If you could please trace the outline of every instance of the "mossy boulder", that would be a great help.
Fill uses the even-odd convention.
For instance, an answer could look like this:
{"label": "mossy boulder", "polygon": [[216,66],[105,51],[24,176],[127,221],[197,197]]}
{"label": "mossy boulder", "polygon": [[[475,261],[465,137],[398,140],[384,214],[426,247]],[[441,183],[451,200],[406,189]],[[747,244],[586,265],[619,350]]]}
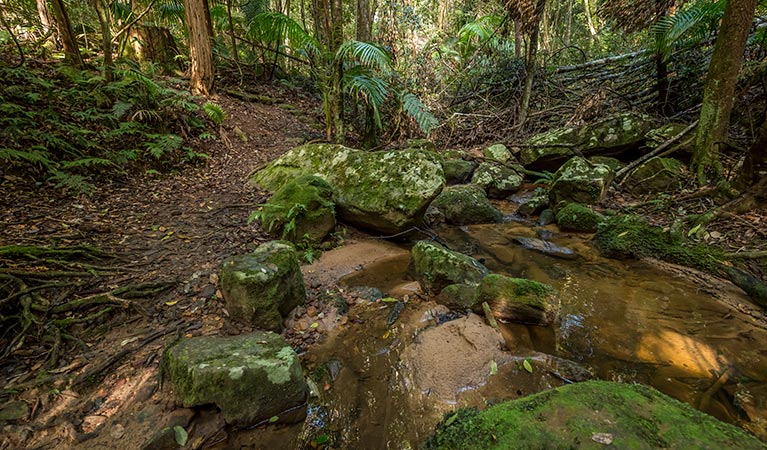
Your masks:
{"label": "mossy boulder", "polygon": [[454,310],[463,310],[475,308],[478,295],[478,291],[477,286],[462,284],[451,284],[442,289],[436,298],[436,302]]}
{"label": "mossy boulder", "polygon": [[[653,149],[665,143],[685,130],[689,124],[677,123],[672,122],[650,130],[646,134],[646,147]],[[672,145],[670,148],[675,148],[675,153],[684,155],[691,156],[693,152],[693,141],[688,139],[696,133],[693,129]]]}
{"label": "mossy boulder", "polygon": [[684,179],[685,171],[684,164],[676,159],[655,157],[644,162],[629,173],[623,184],[629,191],[635,194],[642,194],[655,193],[679,189]]}
{"label": "mossy boulder", "polygon": [[496,163],[488,162],[482,162],[474,172],[471,183],[482,187],[487,193],[490,198],[505,198],[515,192],[518,191],[523,181],[523,177],[511,168]]}
{"label": "mossy boulder", "polygon": [[503,164],[507,162],[512,158],[512,154],[510,150],[503,144],[494,144],[484,150],[483,153],[487,160],[494,161]]}
{"label": "mossy boulder", "polygon": [[549,195],[545,192],[540,192],[522,202],[517,211],[520,215],[528,217],[539,214],[549,206]]}
{"label": "mossy boulder", "polygon": [[262,224],[265,230],[271,233],[275,233],[292,242],[308,242],[314,244],[321,242],[336,227],[335,211],[332,187],[322,178],[312,175],[305,175],[289,182],[276,192],[263,207],[260,215]]}
{"label": "mossy boulder", "polygon": [[447,185],[461,184],[464,183],[470,179],[476,167],[475,163],[461,159],[447,159],[442,162],[443,171]]}
{"label": "mossy boulder", "polygon": [[609,167],[605,165],[592,163],[581,157],[575,157],[566,162],[554,175],[549,191],[549,199],[551,205],[558,208],[559,202],[570,203],[577,203],[591,205],[599,203],[604,197],[615,176],[615,172]]}
{"label": "mossy boulder", "polygon": [[450,224],[459,225],[500,222],[503,216],[501,212],[490,203],[485,194],[484,190],[480,187],[472,185],[459,185],[446,187],[436,198],[431,205],[442,213],[446,222]]}
{"label": "mossy boulder", "polygon": [[256,332],[249,334],[225,337],[208,336],[183,339],[165,352],[163,363],[164,373],[175,387],[175,393],[185,408],[213,403],[220,408],[227,423],[239,426],[248,426],[280,414],[289,409],[303,404],[307,398],[308,390],[298,356],[282,337],[270,332]]}
{"label": "mossy boulder", "polygon": [[719,276],[721,267],[718,261],[722,260],[722,251],[715,248],[685,240],[683,236],[675,235],[659,227],[650,225],[643,217],[634,215],[621,215],[608,218],[599,225],[597,232],[591,240],[603,256],[614,258],[635,258],[650,257],[685,266],[696,268]]}
{"label": "mossy boulder", "polygon": [[474,450],[550,449],[554,450],[615,448],[620,449],[706,449],[715,450],[724,449],[763,450],[767,447],[754,437],[737,428],[694,409],[647,386],[601,381],[588,381],[568,385],[495,405],[481,412],[471,409],[464,409],[448,416],[423,447],[427,450]]}
{"label": "mossy boulder", "polygon": [[537,325],[548,325],[554,322],[558,314],[559,307],[556,292],[551,286],[531,280],[508,277],[496,274],[492,274],[483,278],[479,287],[477,304],[488,303],[495,317],[503,321]]}
{"label": "mossy boulder", "polygon": [[646,139],[645,135],[653,125],[649,117],[629,112],[609,117],[596,123],[582,127],[567,127],[551,130],[534,136],[527,140],[518,157],[520,162],[526,167],[535,170],[555,170],[574,155],[576,150],[587,157],[598,155],[605,156],[614,156],[637,150],[643,145]]}
{"label": "mossy boulder", "polygon": [[409,271],[419,283],[423,291],[431,296],[439,293],[447,286],[453,284],[465,284],[477,286],[489,272],[487,268],[475,259],[461,253],[452,251],[436,243],[429,241],[418,241],[411,251],[411,258],[409,266]]}
{"label": "mossy boulder", "polygon": [[275,192],[292,180],[302,175],[317,175],[326,180],[334,189],[337,212],[340,219],[351,224],[385,233],[395,233],[409,229],[420,220],[429,203],[439,194],[445,183],[441,160],[434,152],[422,150],[367,152],[351,149],[340,145],[322,144],[308,144],[291,150],[251,176],[250,183]]}
{"label": "mossy boulder", "polygon": [[627,165],[616,158],[609,157],[603,156],[595,156],[588,158],[591,163],[605,165],[612,169],[613,171],[617,172],[621,169]]}
{"label": "mossy boulder", "polygon": [[281,331],[283,319],[294,308],[305,303],[306,293],[297,255],[292,245],[286,242],[273,241],[261,245],[251,254],[233,256],[224,261],[220,277],[223,297],[228,311],[233,319],[264,330]]}
{"label": "mossy boulder", "polygon": [[580,232],[596,232],[599,224],[604,220],[604,216],[583,205],[575,203],[569,203],[557,212],[557,223],[562,230],[568,230]]}

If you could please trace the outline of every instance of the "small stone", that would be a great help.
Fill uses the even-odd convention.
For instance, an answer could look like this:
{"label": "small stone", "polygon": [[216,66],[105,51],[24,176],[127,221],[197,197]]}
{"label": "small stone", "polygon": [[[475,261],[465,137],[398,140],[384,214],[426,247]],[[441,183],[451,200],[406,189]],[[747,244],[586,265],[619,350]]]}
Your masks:
{"label": "small stone", "polygon": [[120,439],[124,436],[125,432],[125,429],[123,425],[119,424],[115,424],[110,431],[110,436],[115,439]]}
{"label": "small stone", "polygon": [[318,311],[316,307],[312,305],[311,305],[307,307],[306,311],[307,315],[311,317],[315,317],[316,316]]}
{"label": "small stone", "polygon": [[212,284],[217,286],[220,280],[220,278],[218,274],[216,273],[211,273],[209,277],[209,282]]}
{"label": "small stone", "polygon": [[609,445],[613,443],[614,438],[612,434],[608,433],[594,433],[592,436],[592,440],[595,442],[605,445]]}

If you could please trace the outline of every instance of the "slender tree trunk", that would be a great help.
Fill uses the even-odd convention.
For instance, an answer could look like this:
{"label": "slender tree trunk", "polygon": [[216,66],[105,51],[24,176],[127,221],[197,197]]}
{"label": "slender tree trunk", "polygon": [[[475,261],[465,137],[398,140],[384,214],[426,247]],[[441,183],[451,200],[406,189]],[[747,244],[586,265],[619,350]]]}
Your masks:
{"label": "slender tree trunk", "polygon": [[371,39],[371,15],[370,0],[357,0],[356,4],[357,8],[356,17],[356,40],[364,42],[369,42]]}
{"label": "slender tree trunk", "polygon": [[103,68],[104,77],[106,82],[113,82],[113,60],[112,39],[109,13],[106,8],[106,5],[100,0],[92,0],[91,4],[97,14],[98,19],[102,36]]}
{"label": "slender tree trunk", "polygon": [[655,55],[657,84],[658,104],[659,112],[666,117],[672,113],[672,109],[669,103],[670,86],[668,72],[668,62],[662,58],[660,54]]}
{"label": "slender tree trunk", "polygon": [[234,23],[232,15],[232,7],[231,9],[232,0],[227,0],[226,2],[228,22],[231,35],[231,39],[232,55],[234,60],[236,64],[239,64],[239,57],[237,45],[237,40],[235,32]]}
{"label": "slender tree trunk", "polygon": [[53,15],[64,52],[65,56],[65,60],[68,64],[83,67],[83,61],[78,47],[76,41],[67,12],[64,5],[63,0],[51,0]]}
{"label": "slender tree trunk", "polygon": [[584,6],[586,19],[590,34],[595,43],[598,42],[598,34],[594,22],[590,4],[589,0],[584,0]]}
{"label": "slender tree trunk", "polygon": [[527,49],[525,69],[525,81],[519,111],[517,123],[517,127],[522,127],[526,121],[528,115],[529,107],[537,62],[537,52],[539,32],[539,26],[536,26],[530,35],[529,41],[529,45]]}
{"label": "slender tree trunk", "polygon": [[515,58],[522,58],[523,36],[521,25],[519,19],[515,19],[514,23],[515,29]]}
{"label": "slender tree trunk", "polygon": [[209,11],[206,0],[184,0],[186,20],[188,31],[191,66],[190,88],[195,95],[210,95],[214,80],[214,70],[212,48],[212,37]]}
{"label": "slender tree trunk", "polygon": [[757,0],[731,0],[726,3],[724,14],[705,82],[703,103],[701,108],[700,119],[696,134],[692,164],[700,184],[707,182],[707,172],[712,170],[716,176],[721,174],[722,169],[718,154],[718,144],[726,140],[730,116],[734,103],[734,97],[738,74],[740,70],[750,27],[754,16]]}
{"label": "slender tree trunk", "polygon": [[[332,92],[331,101],[333,102],[332,109],[332,116],[336,143],[343,144],[345,140],[344,120],[343,113],[344,101],[342,81],[343,75],[343,60],[334,61],[334,71],[332,81]],[[332,52],[334,56],[343,42],[343,12],[341,0],[331,0],[331,30]]]}
{"label": "slender tree trunk", "polygon": [[569,46],[571,44],[572,30],[572,26],[573,4],[574,0],[568,0],[567,8],[566,21],[565,45],[565,46]]}
{"label": "slender tree trunk", "polygon": [[55,32],[56,31],[53,18],[47,4],[46,0],[36,0],[36,6],[41,26],[41,30],[43,34],[47,34],[54,29],[54,33],[52,41],[55,43],[58,38],[58,36]]}

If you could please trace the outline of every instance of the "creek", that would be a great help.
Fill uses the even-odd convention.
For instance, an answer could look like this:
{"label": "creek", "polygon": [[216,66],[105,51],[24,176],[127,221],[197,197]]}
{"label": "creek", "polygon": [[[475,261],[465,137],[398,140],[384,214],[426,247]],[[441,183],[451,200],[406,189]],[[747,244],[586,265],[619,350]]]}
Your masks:
{"label": "creek", "polygon": [[[395,449],[418,448],[444,414],[464,406],[482,407],[588,378],[647,384],[720,419],[739,425],[763,439],[767,438],[767,329],[764,315],[733,285],[691,270],[647,261],[620,261],[601,258],[589,244],[586,235],[560,233],[555,226],[540,228],[516,222],[439,229],[439,237],[447,246],[482,261],[493,272],[547,283],[558,289],[561,306],[560,320],[548,327],[501,324],[502,338],[478,316],[455,314],[417,294],[413,281],[407,277],[408,250],[382,241],[380,250],[366,242],[361,263],[354,262],[348,245],[342,258],[351,272],[339,281],[347,289],[357,286],[374,287],[393,297],[407,300],[400,314],[392,313],[396,302],[363,302],[351,308],[347,325],[337,327],[305,355],[306,366],[315,379],[320,396],[310,409],[307,430],[298,425],[278,430],[287,449],[295,442],[305,446],[330,438],[342,448],[367,449]],[[516,238],[539,238],[573,250],[574,255],[552,256],[521,246]],[[265,434],[256,431],[236,436],[241,445],[264,441]],[[333,259],[333,250],[322,257]]]}

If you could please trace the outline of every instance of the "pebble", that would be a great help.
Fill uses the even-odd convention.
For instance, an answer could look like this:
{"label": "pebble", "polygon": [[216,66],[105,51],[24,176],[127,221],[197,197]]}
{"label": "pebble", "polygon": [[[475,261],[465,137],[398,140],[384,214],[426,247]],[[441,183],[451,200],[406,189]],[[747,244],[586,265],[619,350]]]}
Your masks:
{"label": "pebble", "polygon": [[110,431],[110,436],[115,439],[121,439],[125,434],[125,429],[123,425],[119,424],[115,424]]}

